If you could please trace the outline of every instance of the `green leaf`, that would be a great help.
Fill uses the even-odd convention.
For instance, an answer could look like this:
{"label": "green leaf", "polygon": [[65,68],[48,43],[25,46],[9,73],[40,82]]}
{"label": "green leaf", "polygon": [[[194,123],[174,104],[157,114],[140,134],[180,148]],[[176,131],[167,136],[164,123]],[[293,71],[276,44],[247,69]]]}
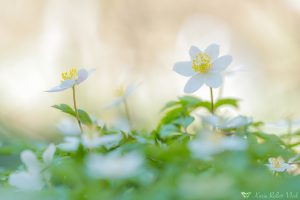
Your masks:
{"label": "green leaf", "polygon": [[[93,124],[93,122],[91,118],[87,112],[81,109],[77,109],[80,120],[83,124],[88,125],[88,126]],[[76,118],[76,113],[69,105],[65,104],[59,104],[61,105],[56,105],[52,106],[52,107],[62,111],[63,112],[71,115]]]}
{"label": "green leaf", "polygon": [[73,116],[77,116],[76,115],[75,111],[68,105],[66,104],[59,104],[61,105],[56,105],[52,106],[52,107],[62,111],[63,112],[69,114]]}
{"label": "green leaf", "polygon": [[185,116],[181,117],[175,120],[174,123],[179,125],[185,128],[186,128],[194,121],[194,117],[190,116]]}
{"label": "green leaf", "polygon": [[201,102],[202,102],[202,100],[196,97],[192,96],[182,96],[184,97],[179,97],[180,103],[186,106],[194,106]]}
{"label": "green leaf", "polygon": [[231,106],[235,108],[236,108],[240,107],[238,105],[239,100],[238,99],[230,98],[222,98],[224,99],[219,99],[215,104],[214,106],[215,108],[216,109],[223,106],[227,105]]}
{"label": "green leaf", "polygon": [[170,101],[166,104],[165,105],[161,110],[161,112],[166,110],[177,105],[179,105],[179,102],[175,101]]}
{"label": "green leaf", "polygon": [[182,134],[178,129],[176,126],[169,124],[171,125],[166,125],[161,128],[159,133],[161,138],[165,138],[163,139],[169,138],[175,136],[182,135]]}
{"label": "green leaf", "polygon": [[78,108],[78,112],[80,120],[83,124],[88,125],[92,125],[93,123],[93,122],[89,115],[86,111],[79,109]]}

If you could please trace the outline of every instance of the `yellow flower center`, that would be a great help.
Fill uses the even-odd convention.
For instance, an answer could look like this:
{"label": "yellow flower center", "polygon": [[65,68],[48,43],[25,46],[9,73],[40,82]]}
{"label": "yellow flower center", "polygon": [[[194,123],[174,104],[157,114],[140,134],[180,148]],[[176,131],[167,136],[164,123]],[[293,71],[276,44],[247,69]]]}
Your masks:
{"label": "yellow flower center", "polygon": [[212,61],[209,55],[205,53],[199,53],[192,61],[192,67],[195,72],[202,74],[206,73],[210,70],[212,65]]}
{"label": "yellow flower center", "polygon": [[120,97],[124,95],[125,93],[125,89],[124,85],[120,85],[115,91],[115,95],[116,97]]}
{"label": "yellow flower center", "polygon": [[283,158],[271,158],[271,163],[274,168],[281,168],[281,164],[283,160],[281,159]]}
{"label": "yellow flower center", "polygon": [[209,139],[213,144],[218,145],[220,144],[221,140],[223,137],[219,132],[215,132],[217,133],[212,133],[214,134],[210,135]]}
{"label": "yellow flower center", "polygon": [[68,71],[64,72],[61,73],[62,81],[69,80],[74,80],[78,79],[78,75],[77,70],[76,68],[73,68]]}

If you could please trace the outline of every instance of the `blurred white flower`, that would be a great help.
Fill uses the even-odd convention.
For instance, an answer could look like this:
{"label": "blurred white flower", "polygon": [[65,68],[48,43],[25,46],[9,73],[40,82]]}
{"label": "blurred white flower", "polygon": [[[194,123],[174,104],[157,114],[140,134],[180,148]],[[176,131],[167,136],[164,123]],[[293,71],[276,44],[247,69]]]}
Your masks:
{"label": "blurred white flower", "polygon": [[242,116],[240,115],[230,119],[223,118],[215,115],[210,115],[208,116],[203,116],[202,118],[203,122],[217,128],[223,129],[227,129],[238,128],[244,126],[246,126],[252,123],[253,119],[245,116]]}
{"label": "blurred white flower", "polygon": [[178,62],[174,64],[173,70],[179,74],[187,77],[191,77],[186,84],[184,88],[184,93],[192,93],[196,91],[205,83],[208,87],[215,88],[219,88],[222,84],[222,72],[229,66],[232,61],[232,57],[230,55],[226,55],[219,57],[219,45],[211,44],[206,48],[204,52],[199,49],[198,47],[192,46],[189,51],[190,57],[191,57],[191,61]]}
{"label": "blurred white flower", "polygon": [[80,143],[80,139],[77,137],[64,137],[64,142],[61,143],[57,145],[58,148],[63,151],[69,152],[73,152],[77,150],[79,146]]}
{"label": "blurred white flower", "polygon": [[121,134],[101,135],[100,137],[98,133],[95,133],[91,134],[83,134],[82,137],[82,143],[85,148],[94,148],[98,147],[103,146],[108,149],[118,145],[122,138],[122,134]]}
{"label": "blurred white flower", "polygon": [[217,154],[226,150],[233,150],[231,151],[240,150],[245,150],[247,146],[247,143],[245,139],[239,137],[233,136],[225,136],[217,132],[203,131],[196,139],[189,142],[188,146],[194,157],[207,160],[212,158],[212,155]]}
{"label": "blurred white flower", "polygon": [[44,152],[42,156],[43,162],[40,162],[32,151],[28,150],[21,152],[20,156],[22,161],[26,168],[26,170],[18,171],[11,174],[8,179],[9,184],[19,189],[24,190],[39,190],[43,188],[47,179],[49,180],[50,176],[44,169],[50,165],[53,159],[56,149],[54,144],[50,144],[46,150]]}
{"label": "blurred white flower", "polygon": [[118,106],[126,101],[127,98],[134,93],[134,91],[142,84],[140,83],[133,83],[131,84],[127,85],[129,86],[120,85],[115,92],[115,94],[116,98],[108,105],[104,107],[106,108],[110,108],[113,107]]}
{"label": "blurred white flower", "polygon": [[81,131],[77,123],[73,120],[69,118],[65,118],[63,119],[58,123],[56,127],[57,127],[60,132],[67,136],[78,135],[82,132]]}
{"label": "blurred white flower", "polygon": [[84,148],[90,149],[91,148],[96,148],[102,146],[103,146],[107,149],[109,149],[118,145],[122,139],[123,138],[121,132],[120,134],[100,135],[96,132],[94,133],[85,133],[80,136],[82,137],[65,137],[63,142],[57,145],[57,147],[63,151],[69,152],[73,152],[77,150],[80,144],[82,144]]}
{"label": "blurred white flower", "polygon": [[73,68],[68,71],[61,74],[62,78],[62,80],[60,84],[46,91],[47,92],[57,92],[65,90],[71,88],[76,85],[78,85],[84,81],[89,77],[91,73],[95,71],[93,68],[92,70],[80,69],[77,73],[77,69],[75,68]]}
{"label": "blurred white flower", "polygon": [[117,130],[122,131],[126,133],[130,132],[130,125],[128,119],[123,117],[119,117],[115,118],[113,122],[111,124],[112,128]]}
{"label": "blurred white flower", "polygon": [[121,155],[117,152],[113,152],[105,155],[93,154],[89,155],[86,162],[87,166],[87,171],[91,177],[102,179],[118,179],[129,178],[134,176],[141,172],[143,163],[143,158],[139,153],[135,152],[128,153],[124,155]]}
{"label": "blurred white flower", "polygon": [[265,165],[269,168],[269,169],[275,172],[281,172],[291,169],[291,167],[292,167],[290,163],[285,163],[285,162],[282,157],[279,157],[275,158],[270,158],[268,159],[269,163]]}

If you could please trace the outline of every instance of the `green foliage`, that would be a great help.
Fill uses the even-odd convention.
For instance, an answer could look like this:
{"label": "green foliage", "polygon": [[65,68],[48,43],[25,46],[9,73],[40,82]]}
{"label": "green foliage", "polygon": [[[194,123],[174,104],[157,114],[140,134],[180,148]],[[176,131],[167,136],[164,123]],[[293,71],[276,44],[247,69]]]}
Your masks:
{"label": "green foliage", "polygon": [[222,98],[224,99],[219,99],[215,104],[214,106],[216,110],[217,109],[220,107],[225,106],[231,106],[235,108],[238,108],[238,104],[239,100],[232,98]]}
{"label": "green foliage", "polygon": [[56,105],[52,106],[52,107],[57,109],[65,113],[72,115],[72,116],[76,116],[76,114],[75,112],[69,105],[65,104],[59,104],[61,105]]}
{"label": "green foliage", "polygon": [[[12,143],[0,146],[0,154],[1,164],[9,160],[16,165],[2,165],[0,172],[1,196],[8,200],[17,198],[28,199],[67,199],[78,200],[117,199],[124,200],[139,199],[174,200],[189,199],[193,200],[206,199],[242,199],[241,192],[268,192],[272,191],[279,192],[298,192],[300,183],[299,176],[285,172],[273,173],[265,165],[270,157],[276,157],[281,156],[286,161],[296,155],[295,147],[299,146],[299,142],[287,143],[286,138],[297,138],[299,132],[282,137],[265,133],[261,130],[262,122],[254,122],[248,125],[247,128],[234,129],[229,133],[215,128],[211,130],[221,132],[225,138],[233,136],[245,139],[247,146],[245,150],[225,150],[215,153],[209,160],[194,157],[189,144],[200,136],[204,127],[203,122],[195,123],[197,117],[193,112],[209,112],[211,107],[210,102],[191,96],[183,96],[174,101],[168,102],[162,110],[162,117],[155,129],[151,131],[132,130],[126,131],[120,131],[106,126],[92,130],[97,132],[101,137],[121,134],[121,138],[117,145],[92,147],[87,148],[81,143],[78,149],[72,152],[66,152],[57,148],[53,162],[46,170],[51,174],[51,178],[41,191],[26,193],[21,192],[16,196],[12,195],[15,190],[7,183],[9,175],[17,169],[24,170],[24,166],[18,167],[20,163],[18,158],[21,150],[25,148],[17,143]],[[97,178],[87,167],[87,161],[91,154],[109,155],[111,153],[117,153],[121,155],[125,155],[131,152],[136,152],[143,157],[143,163],[142,169],[134,175],[126,178]],[[83,110],[78,109],[79,116],[82,123],[86,125],[85,129],[92,129],[94,123],[89,114]],[[238,100],[230,98],[218,100],[215,104],[215,109],[228,106],[238,108]],[[76,113],[71,107],[65,104],[60,104],[53,107],[76,118]],[[25,145],[37,153],[39,160],[46,146]],[[116,164],[111,166],[106,166],[106,170],[112,170],[121,164]],[[128,166],[122,164],[122,170],[126,171]],[[193,129],[189,128],[193,123]],[[299,161],[298,157],[295,162]]]}
{"label": "green foliage", "polygon": [[[89,114],[85,111],[81,109],[77,109],[79,117],[81,122],[86,125],[89,126],[93,124],[93,122]],[[72,116],[76,118],[76,114],[75,110],[68,105],[66,104],[59,104],[61,105],[56,105],[52,106],[52,107],[57,109]]]}

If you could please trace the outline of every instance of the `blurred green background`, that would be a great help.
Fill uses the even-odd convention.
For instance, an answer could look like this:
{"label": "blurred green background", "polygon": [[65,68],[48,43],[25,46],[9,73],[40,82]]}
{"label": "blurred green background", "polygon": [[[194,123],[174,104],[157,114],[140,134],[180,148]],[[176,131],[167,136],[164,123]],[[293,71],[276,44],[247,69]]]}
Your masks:
{"label": "blurred green background", "polygon": [[[186,80],[172,71],[172,66],[176,61],[187,59],[190,45],[197,45],[202,48],[213,42],[220,44],[222,53],[229,53],[233,55],[234,61],[230,68],[235,72],[225,78],[224,96],[233,96],[241,99],[241,113],[255,116],[255,120],[276,120],[290,116],[297,117],[296,113],[300,111],[299,103],[300,99],[299,87],[300,41],[300,1],[294,0],[209,0],[179,0],[175,2],[170,0],[100,0],[29,0],[25,1],[13,0],[0,0],[0,123],[36,137],[42,138],[55,128],[55,125],[64,115],[49,107],[55,104],[64,103],[71,104],[71,91],[53,94],[43,92],[60,82],[60,72],[68,69],[73,66],[97,69],[96,73],[78,89],[78,104],[90,113],[107,122],[115,121],[118,111],[114,109],[103,109],[113,98],[115,89],[121,84],[141,81],[142,85],[130,99],[131,111],[138,127],[153,128],[159,117],[159,110],[165,102],[183,93],[183,87]],[[207,88],[202,88],[196,94],[204,98],[208,97]]]}

